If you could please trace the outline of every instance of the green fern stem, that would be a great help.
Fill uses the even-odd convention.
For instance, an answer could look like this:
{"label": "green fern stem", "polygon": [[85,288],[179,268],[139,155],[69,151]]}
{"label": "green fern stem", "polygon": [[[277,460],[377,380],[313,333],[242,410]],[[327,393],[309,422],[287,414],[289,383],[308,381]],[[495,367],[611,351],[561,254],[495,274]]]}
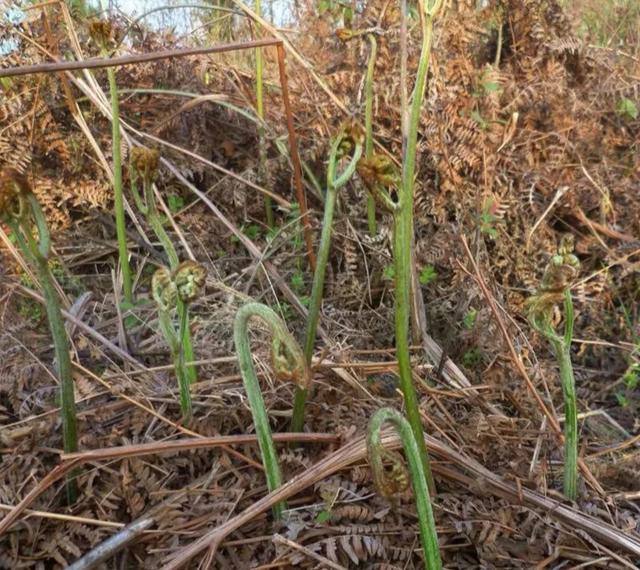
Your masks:
{"label": "green fern stem", "polygon": [[[374,35],[371,33],[367,35],[370,45],[370,49],[365,82],[365,157],[369,160],[373,157],[373,90],[375,66],[377,54],[377,42]],[[369,232],[371,236],[375,236],[377,232],[376,209],[376,203],[373,195],[369,193],[367,199],[367,215]]]}
{"label": "green fern stem", "polygon": [[[241,307],[236,314],[234,325],[234,340],[241,374],[252,414],[267,480],[267,486],[270,493],[282,485],[282,477],[263,397],[260,388],[252,357],[248,332],[250,319],[257,318],[269,326],[272,334],[272,356],[274,360],[274,368],[277,374],[282,373],[283,351],[287,376],[293,379],[299,384],[305,385],[308,381],[308,371],[300,348],[284,323],[272,309],[260,303],[250,303]],[[286,506],[284,502],[273,505],[273,514],[276,519],[281,519]]]}
{"label": "green fern stem", "polygon": [[385,489],[389,488],[386,480],[388,476],[385,470],[384,460],[390,458],[389,453],[385,451],[381,439],[381,431],[384,424],[388,422],[394,427],[401,439],[409,466],[409,473],[414,492],[419,522],[419,529],[424,555],[425,569],[430,570],[438,570],[442,568],[435,522],[429,494],[426,476],[420,451],[412,428],[405,418],[396,410],[389,408],[382,408],[375,413],[369,423],[367,443],[368,453],[374,482],[381,493],[386,495]]}
{"label": "green fern stem", "polygon": [[578,434],[576,389],[570,350],[573,335],[574,317],[573,304],[569,288],[564,288],[563,295],[565,318],[564,334],[561,338],[553,328],[548,318],[533,318],[531,321],[535,329],[548,339],[553,349],[559,366],[560,379],[563,391],[565,419],[564,424],[564,460],[563,489],[565,496],[571,500],[575,500],[577,496],[578,450]]}
{"label": "green fern stem", "polygon": [[[259,120],[258,132],[259,144],[259,172],[262,183],[266,177],[266,144],[264,124],[264,82],[263,78],[264,70],[263,56],[261,48],[256,48],[255,52],[256,64],[256,114]],[[271,196],[264,195],[264,202],[267,225],[271,230],[274,226],[274,216]],[[258,17],[262,16],[261,0],[255,0],[255,11]]]}
{"label": "green fern stem", "polygon": [[414,433],[430,489],[435,492],[435,485],[429,464],[428,455],[423,436],[423,430],[415,388],[413,384],[409,348],[411,272],[411,253],[413,237],[413,202],[417,139],[417,135],[421,109],[426,89],[426,84],[432,41],[433,19],[440,6],[440,0],[424,10],[421,19],[422,25],[422,47],[414,89],[408,124],[404,130],[402,177],[394,225],[395,297],[395,312],[396,346],[401,388],[405,402],[407,416]]}
{"label": "green fern stem", "polygon": [[113,167],[114,206],[119,259],[119,263],[123,280],[123,292],[125,301],[133,305],[133,289],[132,274],[128,254],[122,178],[121,136],[118,92],[114,67],[108,67],[107,74],[109,83],[112,113],[112,145]]}
{"label": "green fern stem", "polygon": [[[175,272],[179,264],[179,259],[177,251],[171,239],[165,229],[162,218],[158,212],[150,172],[137,172],[132,160],[130,167],[130,189],[137,208],[145,217],[161,244],[169,262],[169,268]],[[195,356],[190,328],[186,325],[182,339],[183,362],[194,362]],[[186,373],[190,384],[196,383],[198,378],[196,365],[186,365]],[[178,299],[177,304],[178,316],[181,322],[187,312],[188,308],[182,300]],[[138,175],[142,176],[144,200],[140,194],[137,185]]]}
{"label": "green fern stem", "polygon": [[[53,342],[60,388],[61,411],[63,431],[63,448],[66,454],[78,451],[77,421],[74,387],[70,354],[70,344],[63,318],[53,277],[48,264],[48,259],[50,252],[50,238],[46,220],[39,203],[33,194],[29,193],[25,198],[28,202],[31,216],[23,215],[20,220],[8,217],[7,222],[12,231],[21,250],[27,259],[36,269],[44,295],[47,317]],[[73,472],[67,479],[66,494],[68,503],[73,504],[78,498],[77,473]],[[36,225],[38,235],[37,243],[32,233],[32,218]]]}
{"label": "green fern stem", "polygon": [[[330,250],[333,220],[338,190],[345,185],[354,174],[358,161],[362,154],[362,144],[356,139],[353,155],[348,165],[340,176],[336,176],[337,164],[339,160],[339,149],[346,136],[344,129],[334,140],[331,147],[327,176],[327,189],[321,237],[312,287],[303,351],[306,364],[310,366],[316,338],[325,280],[326,270]],[[307,395],[307,388],[298,387],[295,393],[291,429],[292,433],[302,431],[304,424],[304,411]]]}

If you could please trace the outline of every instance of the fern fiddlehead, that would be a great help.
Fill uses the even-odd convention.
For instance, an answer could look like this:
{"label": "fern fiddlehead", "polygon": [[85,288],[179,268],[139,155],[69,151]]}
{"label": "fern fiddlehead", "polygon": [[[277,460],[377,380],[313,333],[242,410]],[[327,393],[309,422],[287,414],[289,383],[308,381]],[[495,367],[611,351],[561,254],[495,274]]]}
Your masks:
{"label": "fern fiddlehead", "polygon": [[[348,125],[341,130],[337,137],[332,141],[327,172],[327,189],[321,238],[314,275],[303,350],[306,364],[310,366],[316,337],[325,279],[326,269],[330,248],[333,218],[338,191],[350,180],[354,173],[358,162],[362,154],[362,133],[356,125]],[[297,432],[302,430],[304,422],[304,408],[307,396],[307,387],[296,387],[291,428],[291,432]],[[338,174],[337,169],[340,158],[351,153],[351,157],[348,164],[342,173]]]}
{"label": "fern fiddlehead", "polygon": [[[271,354],[273,369],[279,379],[294,381],[299,389],[306,389],[310,379],[309,369],[300,347],[283,322],[271,308],[259,303],[248,303],[240,308],[236,315],[234,325],[234,339],[240,370],[251,410],[267,479],[267,485],[270,492],[282,485],[281,472],[261,391],[252,358],[248,332],[250,319],[257,318],[269,326],[272,335]],[[276,519],[280,519],[286,506],[283,502],[273,506],[273,514]]]}
{"label": "fern fiddlehead", "polygon": [[[192,261],[186,261],[179,264],[173,272],[164,267],[158,268],[152,278],[152,295],[157,305],[159,326],[162,333],[170,347],[179,388],[181,413],[184,419],[189,419],[192,415],[192,405],[189,376],[185,362],[185,354],[184,347],[189,331],[189,323],[188,312],[189,304],[196,300],[204,287],[206,279],[206,269],[201,265]],[[177,332],[174,326],[170,312],[181,304],[184,308],[183,313],[178,310],[179,324]]]}
{"label": "fern fiddlehead", "polygon": [[[45,215],[26,178],[16,172],[10,171],[0,175],[0,220],[9,226],[21,251],[27,260],[36,270],[44,294],[48,323],[53,340],[58,376],[60,383],[60,395],[63,432],[63,447],[66,454],[78,451],[77,423],[74,385],[70,355],[70,344],[63,318],[53,277],[48,264],[50,253],[50,236]],[[67,479],[66,491],[68,503],[73,503],[77,499],[78,491],[75,473]],[[34,223],[37,233],[37,240],[32,231]]]}
{"label": "fern fiddlehead", "polygon": [[[438,570],[442,567],[436,529],[426,477],[419,449],[412,428],[405,418],[396,410],[389,408],[382,408],[375,413],[369,423],[367,438],[367,449],[374,482],[379,493],[388,498],[405,490],[408,485],[404,464],[398,455],[385,449],[381,441],[381,431],[384,424],[389,422],[398,433],[401,439],[409,466],[409,479],[413,487],[418,515],[420,536],[424,552],[425,568],[429,570]],[[385,460],[391,462],[391,470],[384,467]]]}
{"label": "fern fiddlehead", "polygon": [[[528,314],[531,325],[550,342],[558,362],[565,406],[564,461],[563,489],[566,496],[573,501],[577,498],[578,435],[576,390],[570,350],[573,336],[574,314],[570,286],[580,267],[579,259],[573,254],[574,244],[573,236],[567,235],[562,238],[557,254],[552,257],[547,265],[538,292],[528,300]],[[564,309],[564,330],[562,336],[556,332],[554,322],[555,308],[562,302]]]}
{"label": "fern fiddlehead", "polygon": [[[162,218],[157,208],[153,186],[158,170],[160,155],[157,150],[140,147],[135,147],[131,149],[129,175],[131,193],[137,208],[144,216],[160,242],[167,257],[171,271],[176,271],[179,264],[179,257],[176,249],[164,226]],[[182,348],[184,360],[191,363],[194,359],[194,351],[190,328],[186,325],[184,329],[185,333],[182,339]],[[185,319],[189,309],[179,297],[177,303],[178,316],[181,322]],[[193,365],[188,365],[185,370],[191,384],[197,382],[197,368]],[[142,179],[142,194],[139,193],[138,179]]]}

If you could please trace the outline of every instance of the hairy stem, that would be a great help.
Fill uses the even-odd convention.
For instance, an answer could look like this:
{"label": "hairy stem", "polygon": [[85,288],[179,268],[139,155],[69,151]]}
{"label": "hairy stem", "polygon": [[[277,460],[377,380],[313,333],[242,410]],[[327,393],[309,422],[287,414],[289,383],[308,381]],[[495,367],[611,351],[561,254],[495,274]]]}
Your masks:
{"label": "hairy stem", "polygon": [[438,6],[423,11],[422,20],[422,46],[408,124],[403,119],[403,154],[402,179],[395,219],[394,244],[395,278],[395,315],[396,345],[401,387],[404,397],[408,420],[414,433],[430,489],[435,492],[435,486],[428,459],[428,455],[423,436],[423,430],[415,388],[413,384],[409,348],[411,272],[411,253],[413,233],[413,198],[418,128],[422,103],[425,93],[432,39],[433,17]]}
{"label": "hairy stem", "polygon": [[133,293],[132,276],[128,256],[124,202],[122,182],[121,137],[118,93],[114,68],[108,67],[107,72],[110,90],[112,113],[112,145],[113,167],[114,206],[119,257],[119,262],[123,280],[123,288],[124,298],[126,302],[133,304]]}
{"label": "hairy stem", "polygon": [[[272,347],[277,347],[287,351],[297,371],[290,370],[291,377],[296,379],[298,372],[306,378],[297,378],[301,383],[306,384],[308,377],[307,369],[299,346],[282,321],[274,311],[265,305],[257,303],[249,303],[240,308],[236,315],[234,325],[234,339],[240,370],[251,410],[267,479],[267,486],[270,493],[282,485],[282,477],[263,397],[260,388],[252,357],[248,332],[249,328],[249,321],[253,318],[258,318],[268,325],[272,334]],[[273,510],[274,518],[280,519],[286,506],[284,502],[274,504]]]}
{"label": "hairy stem", "polygon": [[[365,82],[365,158],[369,160],[373,157],[373,91],[375,64],[377,55],[377,42],[374,34],[367,34],[370,45],[370,49]],[[376,213],[376,203],[373,195],[369,193],[367,199],[367,210],[368,228],[371,236],[375,236],[377,232]]]}
{"label": "hairy stem", "polygon": [[[326,270],[330,250],[333,219],[338,190],[352,177],[362,153],[362,145],[357,141],[353,156],[344,172],[336,179],[336,172],[339,147],[344,138],[344,131],[332,142],[327,177],[327,189],[321,238],[313,281],[303,351],[306,363],[310,366],[317,333],[317,329],[322,301]],[[307,394],[307,388],[298,387],[295,392],[291,431],[296,432],[302,431],[304,424],[304,410]]]}
{"label": "hairy stem", "polygon": [[388,476],[385,471],[384,459],[389,456],[385,453],[381,440],[381,432],[383,425],[387,422],[391,424],[398,433],[402,441],[405,453],[409,466],[410,479],[413,487],[418,515],[420,536],[424,553],[425,569],[430,570],[439,570],[442,566],[436,529],[423,462],[413,430],[405,418],[396,410],[389,408],[384,408],[377,411],[371,419],[368,430],[367,446],[373,477],[377,488],[384,494],[384,490],[388,488],[386,480]]}

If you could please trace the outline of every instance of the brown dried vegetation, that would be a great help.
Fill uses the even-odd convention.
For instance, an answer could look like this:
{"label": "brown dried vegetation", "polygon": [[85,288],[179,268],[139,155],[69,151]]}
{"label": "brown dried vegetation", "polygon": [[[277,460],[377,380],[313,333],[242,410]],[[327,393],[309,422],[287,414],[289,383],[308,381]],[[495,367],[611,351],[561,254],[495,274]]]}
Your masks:
{"label": "brown dried vegetation", "polygon": [[[554,0],[503,0],[479,10],[469,1],[453,2],[438,22],[419,140],[415,255],[418,271],[430,265],[438,276],[422,286],[428,334],[445,350],[442,360],[429,359],[418,341],[413,353],[427,432],[452,451],[433,461],[439,492],[434,507],[446,568],[553,568],[592,562],[595,567],[638,567],[640,555],[618,538],[607,542],[551,510],[519,498],[524,489],[558,500],[562,480],[561,447],[518,371],[459,240],[464,234],[504,319],[514,347],[539,394],[557,417],[562,415],[562,396],[553,357],[527,325],[525,301],[539,286],[544,266],[564,233],[573,233],[582,268],[575,294],[576,320],[574,360],[581,417],[581,455],[604,493],[583,482],[574,512],[592,516],[594,526],[613,526],[639,546],[640,455],[635,439],[640,394],[625,386],[624,375],[638,365],[640,228],[640,118],[621,115],[617,102],[626,97],[639,106],[639,60],[587,44]],[[160,197],[170,203],[168,227],[183,259],[192,255],[208,269],[206,292],[194,303],[193,339],[200,365],[199,383],[193,386],[194,421],[182,427],[170,361],[150,303],[122,313],[113,292],[115,231],[108,212],[112,195],[104,164],[109,164],[110,123],[75,81],[67,94],[58,74],[14,78],[0,101],[0,172],[11,168],[27,177],[54,227],[57,274],[70,320],[82,451],[186,437],[252,433],[251,416],[233,357],[232,326],[235,310],[250,296],[279,309],[298,338],[305,328],[302,317],[230,227],[243,232],[299,296],[310,289],[298,228],[285,208],[278,212],[280,232],[268,240],[258,193],[241,179],[257,185],[257,126],[224,104],[250,109],[254,98],[250,52],[167,60],[120,68],[121,112],[130,136],[160,150],[176,171],[161,166],[156,182]],[[140,516],[152,515],[155,526],[104,567],[155,568],[205,533],[238,515],[267,493],[256,444],[84,463],[80,478],[82,498],[73,508],[63,507],[62,481],[52,485],[0,539],[0,568],[62,568]],[[391,263],[389,215],[379,212],[379,236],[367,236],[365,184],[356,178],[341,194],[321,322],[323,332],[305,424],[310,431],[338,434],[345,443],[362,435],[371,413],[383,403],[401,407],[394,371],[392,289],[384,271]],[[329,475],[289,500],[290,518],[275,526],[266,510],[226,538],[213,556],[215,568],[324,567],[311,553],[343,568],[413,568],[422,565],[410,490],[391,502],[376,495],[365,463]],[[8,236],[0,253],[0,510],[16,505],[58,464],[61,438],[50,344],[39,303],[27,292],[34,282],[14,259]],[[329,14],[317,15],[311,2],[293,42],[309,69],[288,55],[290,86],[303,161],[321,182],[329,138],[344,117],[340,104],[356,117],[363,117],[362,84],[368,54],[365,42],[340,43]],[[394,2],[370,0],[354,20],[358,28],[381,26],[375,88],[375,138],[391,157],[400,157],[399,11]],[[267,188],[292,202],[291,166],[276,144],[285,123],[279,91],[270,85],[266,92],[269,146]],[[258,369],[274,432],[284,431],[289,422],[293,388],[272,377],[268,345],[258,332],[255,339]],[[141,217],[129,223],[132,262],[138,271],[137,296],[148,299],[152,272],[166,261]],[[0,31],[0,38],[14,38],[21,49],[1,58],[0,68],[44,61],[38,46],[52,46],[38,9],[19,28]],[[316,444],[280,450],[285,482],[334,452],[338,447]],[[124,51],[144,52],[175,47],[175,36],[135,28]],[[452,457],[455,453],[488,469],[514,492],[501,492]],[[50,9],[47,16],[61,54],[75,49],[63,21]],[[219,210],[215,214],[175,177],[175,172],[208,196]],[[69,110],[78,104],[103,159]],[[319,231],[322,203],[309,183],[313,221]],[[203,96],[188,98],[150,92],[159,86]],[[265,51],[268,78],[278,80],[273,53]],[[304,547],[298,551],[271,539],[276,532]],[[410,39],[409,68],[415,70],[418,43]],[[241,175],[239,180],[214,169],[207,161]],[[104,71],[93,74],[106,93]],[[237,33],[248,38],[248,25],[239,23]],[[127,25],[115,20],[118,38]],[[74,33],[88,34],[79,21]],[[615,400],[622,388],[626,403]]]}

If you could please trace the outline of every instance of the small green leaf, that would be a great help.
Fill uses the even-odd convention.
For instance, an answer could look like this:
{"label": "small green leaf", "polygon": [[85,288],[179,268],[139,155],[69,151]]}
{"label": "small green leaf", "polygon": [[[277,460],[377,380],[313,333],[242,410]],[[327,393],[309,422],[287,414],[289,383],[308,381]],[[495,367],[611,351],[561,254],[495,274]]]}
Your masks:
{"label": "small green leaf", "polygon": [[383,279],[387,281],[391,281],[394,280],[395,276],[395,269],[393,265],[389,265],[384,268],[383,273]]}
{"label": "small green leaf", "polygon": [[482,354],[478,348],[474,348],[466,352],[463,356],[463,363],[466,368],[473,369],[479,366],[482,360]]}
{"label": "small green leaf", "polygon": [[498,92],[500,90],[500,86],[497,82],[488,81],[482,83],[482,87],[486,93]]}
{"label": "small green leaf", "polygon": [[294,291],[300,291],[304,286],[304,273],[300,270],[296,270],[291,278],[291,285]]}
{"label": "small green leaf", "polygon": [[438,275],[433,265],[428,265],[420,271],[419,277],[419,281],[421,285],[427,285],[436,279]]}
{"label": "small green leaf", "polygon": [[323,524],[330,521],[333,517],[333,513],[327,510],[322,510],[315,518],[316,525],[317,524]]}
{"label": "small green leaf", "polygon": [[470,330],[474,328],[477,318],[478,311],[471,307],[463,317],[463,325],[466,330]]}
{"label": "small green leaf", "polygon": [[616,391],[615,396],[619,405],[624,408],[628,407],[630,402],[628,398],[625,393],[621,392],[617,392]]}
{"label": "small green leaf", "polygon": [[638,118],[638,109],[635,102],[628,98],[624,98],[618,102],[617,110],[618,114],[634,120]]}
{"label": "small green leaf", "polygon": [[180,211],[184,207],[185,203],[184,199],[180,195],[174,194],[169,194],[167,201],[167,205],[170,211],[174,214]]}

